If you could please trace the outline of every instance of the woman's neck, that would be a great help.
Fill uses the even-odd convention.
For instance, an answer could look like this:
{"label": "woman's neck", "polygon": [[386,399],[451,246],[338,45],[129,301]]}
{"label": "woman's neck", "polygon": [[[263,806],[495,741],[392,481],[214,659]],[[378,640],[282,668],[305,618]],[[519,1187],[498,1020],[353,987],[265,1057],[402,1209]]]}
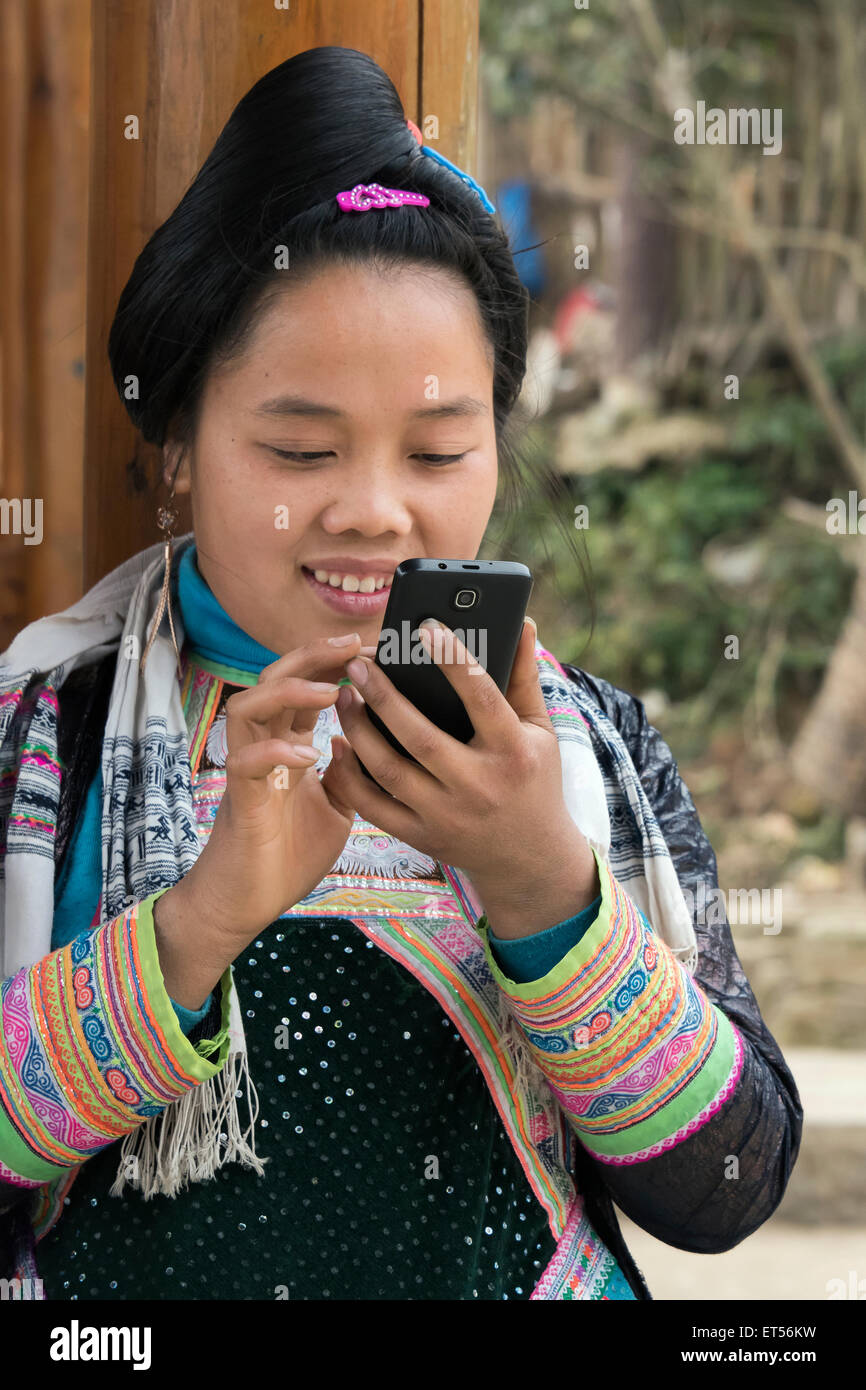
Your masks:
{"label": "woman's neck", "polygon": [[200,572],[196,560],[196,547],[194,541],[184,550],[177,568],[177,600],[189,648],[213,662],[257,675],[280,655],[264,647],[241,628],[230,616],[218,601]]}

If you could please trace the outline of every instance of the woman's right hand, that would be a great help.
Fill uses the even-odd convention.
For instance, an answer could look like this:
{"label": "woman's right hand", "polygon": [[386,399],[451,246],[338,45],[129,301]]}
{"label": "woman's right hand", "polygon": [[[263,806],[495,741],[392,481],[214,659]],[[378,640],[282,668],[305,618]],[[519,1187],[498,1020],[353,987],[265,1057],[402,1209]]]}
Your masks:
{"label": "woman's right hand", "polygon": [[276,918],[303,899],[331,868],[346,843],[355,810],[338,802],[314,770],[319,754],[311,742],[319,711],[335,703],[345,662],[363,651],[359,634],[352,634],[348,640],[321,639],[292,651],[262,670],[257,685],[231,695],[225,704],[227,745],[226,784],[209,838],[196,863],[182,881],[184,893],[236,954]]}

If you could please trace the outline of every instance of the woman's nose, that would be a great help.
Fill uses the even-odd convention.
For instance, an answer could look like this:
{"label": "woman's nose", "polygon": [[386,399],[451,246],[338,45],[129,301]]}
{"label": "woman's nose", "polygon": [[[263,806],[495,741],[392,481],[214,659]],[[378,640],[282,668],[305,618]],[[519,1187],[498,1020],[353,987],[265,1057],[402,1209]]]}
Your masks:
{"label": "woman's nose", "polygon": [[410,501],[406,481],[389,470],[372,469],[358,474],[341,485],[337,496],[328,509],[325,518],[326,529],[341,530],[354,529],[364,534],[375,535],[390,531],[399,534],[409,532],[413,523]]}

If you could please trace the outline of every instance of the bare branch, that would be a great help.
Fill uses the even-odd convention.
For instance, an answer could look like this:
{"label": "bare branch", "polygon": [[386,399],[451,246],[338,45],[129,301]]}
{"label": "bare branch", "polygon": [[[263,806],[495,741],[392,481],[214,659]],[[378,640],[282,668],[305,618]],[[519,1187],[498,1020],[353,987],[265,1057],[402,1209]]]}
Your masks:
{"label": "bare branch", "polygon": [[[760,274],[766,296],[780,323],[789,352],[826,425],[829,434],[845,467],[858,488],[866,492],[866,454],[852,426],[849,416],[835,395],[830,381],[819,360],[810,347],[807,330],[797,301],[779,268],[774,254],[773,229],[762,228],[755,220],[743,186],[733,179],[711,179],[706,167],[691,152],[685,156],[690,159],[697,185],[705,199],[705,208],[678,206],[674,211],[681,219],[711,235],[723,235],[753,258]],[[651,0],[630,0],[630,7],[644,43],[659,65],[661,75],[670,68],[670,49]],[[658,101],[669,102],[671,96],[662,92],[658,81],[655,88]],[[681,64],[676,79],[682,87],[687,83],[685,68]],[[835,239],[847,240],[835,229],[828,234]],[[731,209],[735,209],[735,220],[730,217]]]}

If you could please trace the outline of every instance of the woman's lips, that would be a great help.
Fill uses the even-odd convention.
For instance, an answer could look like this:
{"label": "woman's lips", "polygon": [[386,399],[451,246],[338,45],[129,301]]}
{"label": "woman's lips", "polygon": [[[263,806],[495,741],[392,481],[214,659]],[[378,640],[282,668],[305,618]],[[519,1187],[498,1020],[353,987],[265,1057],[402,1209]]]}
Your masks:
{"label": "woman's lips", "polygon": [[362,616],[375,615],[384,612],[390,592],[390,583],[372,593],[350,592],[318,581],[312,572],[302,565],[302,571],[307,582],[315,594],[334,611],[344,615]]}

